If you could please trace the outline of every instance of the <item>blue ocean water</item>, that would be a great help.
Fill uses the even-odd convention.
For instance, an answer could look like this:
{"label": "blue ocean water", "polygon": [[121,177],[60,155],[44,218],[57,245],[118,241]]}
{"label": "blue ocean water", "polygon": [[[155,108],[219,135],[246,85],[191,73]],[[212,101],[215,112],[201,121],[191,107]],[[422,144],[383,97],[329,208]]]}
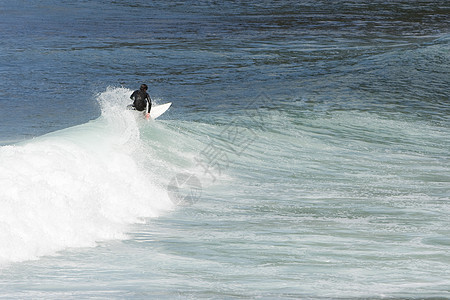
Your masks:
{"label": "blue ocean water", "polygon": [[[0,298],[113,298],[450,298],[450,201],[449,5],[447,1],[176,1],[0,1]],[[155,105],[172,101],[172,108],[157,120],[149,122],[126,108],[131,92],[145,82]]]}

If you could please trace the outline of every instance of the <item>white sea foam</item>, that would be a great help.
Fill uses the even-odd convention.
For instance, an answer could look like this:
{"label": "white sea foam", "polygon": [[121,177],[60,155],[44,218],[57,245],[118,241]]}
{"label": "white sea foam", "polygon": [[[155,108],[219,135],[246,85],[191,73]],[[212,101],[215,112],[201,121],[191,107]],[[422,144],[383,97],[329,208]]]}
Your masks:
{"label": "white sea foam", "polygon": [[127,225],[137,222],[142,222],[144,218],[158,216],[163,211],[171,208],[172,204],[165,189],[151,181],[154,176],[139,163],[139,155],[142,144],[139,138],[139,122],[131,112],[123,109],[129,95],[129,89],[109,89],[97,97],[102,108],[102,117],[88,123],[49,134],[19,145],[0,147],[0,263],[30,260],[45,255],[50,255],[69,247],[85,247],[95,246],[97,241],[126,238]]}

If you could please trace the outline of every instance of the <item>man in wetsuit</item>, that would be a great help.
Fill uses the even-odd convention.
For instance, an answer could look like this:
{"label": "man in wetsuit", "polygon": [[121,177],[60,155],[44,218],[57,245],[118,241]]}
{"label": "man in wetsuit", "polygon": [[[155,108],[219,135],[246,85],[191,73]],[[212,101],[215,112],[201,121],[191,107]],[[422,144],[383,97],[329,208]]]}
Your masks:
{"label": "man in wetsuit", "polygon": [[151,104],[151,100],[149,94],[147,93],[148,87],[146,84],[142,84],[139,90],[134,91],[130,97],[133,101],[133,105],[132,103],[131,108],[140,111],[144,111],[147,107],[146,114],[147,120],[150,116]]}

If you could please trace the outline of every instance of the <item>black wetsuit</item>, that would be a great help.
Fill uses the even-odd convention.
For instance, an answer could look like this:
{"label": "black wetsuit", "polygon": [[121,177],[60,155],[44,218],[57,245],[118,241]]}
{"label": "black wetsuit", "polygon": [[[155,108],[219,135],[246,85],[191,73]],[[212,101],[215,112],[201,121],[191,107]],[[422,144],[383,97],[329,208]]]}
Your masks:
{"label": "black wetsuit", "polygon": [[151,107],[151,101],[150,97],[146,91],[142,90],[137,90],[133,92],[133,94],[129,97],[134,101],[132,105],[133,108],[139,111],[144,111],[147,106],[147,113],[150,113]]}

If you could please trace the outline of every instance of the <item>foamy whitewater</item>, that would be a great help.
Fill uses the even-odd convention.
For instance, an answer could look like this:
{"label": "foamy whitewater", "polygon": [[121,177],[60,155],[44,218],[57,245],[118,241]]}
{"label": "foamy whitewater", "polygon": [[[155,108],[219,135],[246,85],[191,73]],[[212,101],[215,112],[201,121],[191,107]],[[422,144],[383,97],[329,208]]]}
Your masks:
{"label": "foamy whitewater", "polygon": [[157,184],[150,174],[142,165],[144,147],[140,140],[138,118],[135,113],[124,109],[124,100],[131,94],[129,89],[110,89],[99,95],[98,100],[102,110],[102,116],[94,121],[50,134],[13,146],[5,146],[0,149],[0,238],[0,263],[14,262],[32,259],[51,254],[68,247],[80,247],[95,246],[96,242],[111,239],[122,239],[126,237],[127,225],[138,222],[144,222],[144,218],[157,216],[163,211],[171,208],[172,204],[165,188]]}

